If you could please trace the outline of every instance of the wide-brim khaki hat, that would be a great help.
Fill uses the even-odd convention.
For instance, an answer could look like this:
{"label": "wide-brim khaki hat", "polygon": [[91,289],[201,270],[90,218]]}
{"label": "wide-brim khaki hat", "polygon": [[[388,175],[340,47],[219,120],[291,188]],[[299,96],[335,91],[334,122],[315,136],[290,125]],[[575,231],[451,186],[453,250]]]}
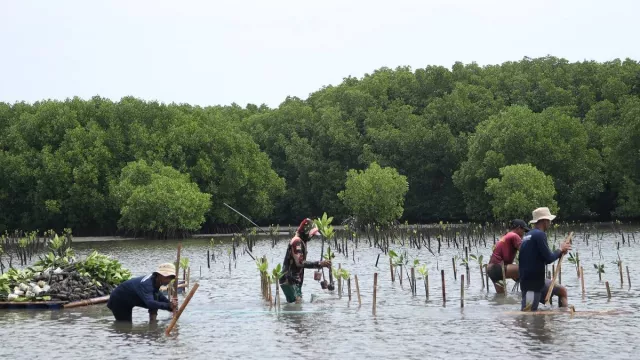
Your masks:
{"label": "wide-brim khaki hat", "polygon": [[176,269],[174,264],[170,263],[163,263],[165,264],[161,264],[155,272],[166,277],[170,277],[171,276],[175,277],[176,273]]}
{"label": "wide-brim khaki hat", "polygon": [[552,221],[557,217],[554,215],[552,215],[548,207],[542,207],[536,209],[532,212],[532,216],[533,218],[529,223],[534,224],[532,223],[536,223],[540,220],[548,220]]}

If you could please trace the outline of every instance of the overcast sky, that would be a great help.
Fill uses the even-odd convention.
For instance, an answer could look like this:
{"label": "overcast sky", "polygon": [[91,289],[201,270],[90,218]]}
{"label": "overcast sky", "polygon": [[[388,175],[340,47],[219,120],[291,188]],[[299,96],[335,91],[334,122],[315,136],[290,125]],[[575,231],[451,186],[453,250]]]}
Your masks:
{"label": "overcast sky", "polygon": [[452,66],[455,61],[495,64],[551,54],[574,61],[590,60],[607,61],[615,58],[640,60],[638,16],[640,12],[640,1],[632,0],[543,0],[531,1],[509,0],[333,1],[289,1],[267,0],[242,1],[86,0],[0,0],[0,32],[2,43],[0,54],[0,101],[8,102],[77,97],[87,98],[98,95],[116,100],[128,95],[145,99],[201,105],[263,103],[275,107],[289,95],[304,98],[324,85],[337,84],[348,75],[360,77],[378,68],[408,65],[415,69],[432,65]]}

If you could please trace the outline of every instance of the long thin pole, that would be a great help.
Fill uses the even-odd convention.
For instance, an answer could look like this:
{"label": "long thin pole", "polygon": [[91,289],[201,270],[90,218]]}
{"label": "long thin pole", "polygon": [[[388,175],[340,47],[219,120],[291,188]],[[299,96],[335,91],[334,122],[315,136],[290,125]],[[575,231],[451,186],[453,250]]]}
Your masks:
{"label": "long thin pole", "polygon": [[355,276],[355,280],[356,290],[358,298],[358,302],[361,307],[361,299],[359,287],[358,278],[356,274]]}
{"label": "long thin pole", "polygon": [[[178,293],[179,273],[181,247],[181,243],[179,243],[178,246],[177,253],[176,268],[176,272],[174,282],[174,294],[173,298],[177,305],[178,297]],[[176,309],[174,307],[174,318],[176,313]]]}
{"label": "long thin pole", "polygon": [[583,268],[584,267],[580,266],[580,271],[579,269],[581,281],[582,292],[583,298],[585,295],[585,290],[584,279]]}
{"label": "long thin pole", "polygon": [[374,279],[373,298],[373,303],[372,307],[373,315],[376,315],[376,303],[377,287],[377,283],[378,273],[374,273]]}
{"label": "long thin pole", "polygon": [[172,320],[165,332],[165,335],[168,336],[176,324],[179,318],[186,307],[195,293],[199,286],[200,285],[197,282],[191,290],[180,307],[178,311]]}
{"label": "long thin pole", "polygon": [[461,297],[460,302],[461,300],[461,307],[464,307],[464,274],[461,274],[461,281],[460,285]]}
{"label": "long thin pole", "polygon": [[626,267],[627,276],[628,280],[628,284],[629,288],[631,287],[631,283],[630,279],[629,268],[627,265]]}
{"label": "long thin pole", "polygon": [[[565,254],[562,254],[559,259],[557,268],[555,269],[555,273],[547,293],[545,297],[545,303],[548,303],[551,296],[552,292],[560,271],[562,262],[564,255]],[[571,239],[573,235],[572,231],[567,237],[564,242],[564,243],[571,242]]]}
{"label": "long thin pole", "polygon": [[441,270],[442,289],[443,301],[443,307],[446,303],[446,294],[445,283],[445,279],[444,270]]}

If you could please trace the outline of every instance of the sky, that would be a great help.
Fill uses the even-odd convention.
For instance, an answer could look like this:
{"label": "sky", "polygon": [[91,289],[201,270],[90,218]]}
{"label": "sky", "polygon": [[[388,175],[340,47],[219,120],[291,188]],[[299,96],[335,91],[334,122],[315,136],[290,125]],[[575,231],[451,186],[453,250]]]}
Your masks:
{"label": "sky", "polygon": [[188,103],[194,105],[265,104],[276,108],[288,95],[303,98],[325,86],[338,84],[347,76],[361,77],[382,67],[410,66],[415,69],[438,64],[450,68],[457,61],[485,65],[551,55],[574,61],[626,59],[640,60],[637,15],[640,11],[640,0],[558,0],[554,1],[484,0],[361,1],[357,0],[292,1],[266,0],[243,1],[85,0],[0,0],[0,32],[2,43],[0,54],[0,102],[64,99],[75,96],[86,99],[96,95],[116,100],[128,96],[168,103]]}

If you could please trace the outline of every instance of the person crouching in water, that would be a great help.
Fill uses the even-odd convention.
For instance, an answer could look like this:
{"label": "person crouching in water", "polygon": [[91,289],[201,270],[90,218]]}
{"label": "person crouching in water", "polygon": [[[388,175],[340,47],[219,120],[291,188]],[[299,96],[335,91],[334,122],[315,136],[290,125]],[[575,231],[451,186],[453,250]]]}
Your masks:
{"label": "person crouching in water", "polygon": [[151,274],[146,276],[133,278],[122,283],[113,290],[108,301],[107,306],[112,312],[117,322],[132,322],[132,311],[134,307],[140,307],[148,309],[151,322],[156,321],[157,311],[160,309],[172,312],[176,307],[177,303],[169,301],[160,291],[160,287],[167,285],[175,278],[176,269],[174,264],[169,263],[165,263],[160,265],[158,269]]}
{"label": "person crouching in water", "polygon": [[306,261],[307,255],[307,242],[314,236],[319,234],[319,230],[314,225],[312,219],[306,218],[301,223],[298,228],[287,249],[283,264],[284,275],[280,278],[279,283],[288,303],[300,303],[302,299],[301,289],[304,278],[304,268],[320,269],[324,267],[331,268],[331,261]]}
{"label": "person crouching in water", "polygon": [[[519,258],[520,285],[522,293],[522,298],[521,311],[537,311],[539,302],[544,304],[546,295],[551,284],[551,280],[545,278],[545,271],[546,265],[552,263],[562,255],[572,249],[570,243],[562,243],[560,249],[553,252],[549,249],[547,242],[547,237],[545,232],[550,228],[551,222],[556,216],[551,214],[549,208],[543,207],[533,211],[533,219],[529,222],[535,225],[533,230],[529,231],[523,239],[520,249]],[[567,307],[567,295],[566,288],[555,284],[552,294],[559,297],[559,307]]]}
{"label": "person crouching in water", "polygon": [[496,245],[487,267],[487,276],[491,279],[498,294],[504,293],[504,287],[500,283],[503,279],[503,275],[502,264],[505,267],[504,274],[505,279],[512,279],[517,281],[519,278],[519,269],[517,264],[513,264],[516,254],[520,247],[524,234],[530,231],[526,224],[523,220],[517,219],[511,222],[510,231],[501,238]]}

